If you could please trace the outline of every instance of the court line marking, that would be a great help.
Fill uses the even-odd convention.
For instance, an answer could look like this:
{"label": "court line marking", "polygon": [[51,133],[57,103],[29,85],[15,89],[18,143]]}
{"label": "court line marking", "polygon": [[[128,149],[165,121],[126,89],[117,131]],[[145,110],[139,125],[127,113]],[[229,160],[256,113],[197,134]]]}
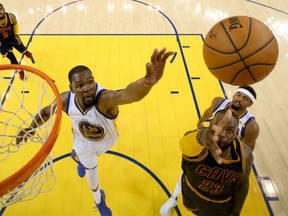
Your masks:
{"label": "court line marking", "polygon": [[[160,186],[164,191],[169,198],[171,195],[169,191],[161,180],[147,167],[143,164],[133,158],[121,153],[109,150],[104,154],[109,154],[123,158],[138,166],[150,175]],[[54,159],[53,162],[53,163],[57,163],[56,162],[66,158],[72,155],[70,154],[72,153],[68,153]],[[181,216],[181,213],[179,208],[177,207],[179,206],[176,206],[174,207],[178,215]]]}
{"label": "court line marking", "polygon": [[255,1],[250,0],[246,0],[246,1],[259,5],[273,10],[278,12],[283,13],[288,15],[288,12],[286,12],[282,10],[269,6]]}
{"label": "court line marking", "polygon": [[[188,67],[186,62],[184,53],[182,47],[178,32],[172,21],[164,13],[153,6],[148,4],[147,3],[136,0],[130,0],[144,5],[145,5],[154,9],[165,17],[170,23],[175,33],[176,39],[178,43],[184,66],[188,80],[195,106],[199,119],[201,115],[197,101],[195,92],[192,83]],[[27,45],[26,48],[28,48],[37,29],[45,19],[46,19],[51,15],[62,8],[66,6],[69,6],[75,3],[77,3],[86,0],[76,0],[59,7],[54,10],[48,14],[37,24],[32,33],[29,40]],[[259,178],[258,174],[254,165],[252,167],[256,177],[258,181],[259,186],[269,211],[273,216],[273,212],[269,203],[266,196],[261,189],[262,185],[260,184],[259,183]],[[220,86],[225,97],[226,99],[227,97],[226,92],[222,83],[219,81]],[[163,189],[169,197],[171,196],[164,184],[164,188]],[[20,64],[21,63],[24,56],[24,54],[20,60]],[[139,163],[139,162],[132,158],[130,158],[134,161]],[[202,40],[204,41],[203,35],[201,33]],[[11,81],[13,82],[14,78],[14,76]],[[251,2],[255,3],[256,2],[250,1]],[[2,215],[0,211],[0,216]],[[180,215],[182,214],[179,211]],[[151,174],[155,175],[154,173]],[[165,190],[166,188],[167,192]]]}

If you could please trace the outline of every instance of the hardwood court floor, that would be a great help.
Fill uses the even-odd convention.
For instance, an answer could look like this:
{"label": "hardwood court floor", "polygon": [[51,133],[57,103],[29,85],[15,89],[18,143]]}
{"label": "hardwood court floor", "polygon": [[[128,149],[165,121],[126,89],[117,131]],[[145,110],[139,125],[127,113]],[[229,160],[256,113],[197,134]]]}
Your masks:
{"label": "hardwood court floor", "polygon": [[[33,66],[29,60],[24,59],[22,63],[35,67],[45,72],[54,80],[60,92],[68,90],[67,72],[76,65],[83,64],[91,68],[98,82],[107,88],[120,89],[145,74],[145,66],[154,48],[164,47],[177,53],[167,64],[165,74],[159,83],[143,101],[121,107],[118,122],[120,137],[109,153],[99,157],[100,184],[106,190],[107,202],[115,215],[159,215],[159,209],[167,198],[166,192],[172,192],[181,171],[180,166],[181,156],[177,143],[185,131],[195,127],[198,117],[210,103],[214,96],[223,96],[223,89],[230,99],[236,87],[223,84],[223,88],[215,78],[206,70],[202,57],[202,37],[215,22],[225,17],[236,14],[257,15],[260,20],[266,21],[275,33],[279,43],[280,53],[278,62],[274,72],[262,82],[253,85],[259,97],[251,109],[262,130],[255,151],[255,170],[250,179],[250,191],[243,210],[243,215],[287,215],[287,188],[285,183],[288,176],[284,170],[287,166],[285,139],[287,114],[284,109],[288,104],[285,95],[287,76],[284,72],[287,65],[287,32],[278,29],[286,29],[288,7],[285,3],[278,1],[255,2],[247,1],[211,1],[206,4],[198,1],[176,1],[172,3],[165,1],[128,1],[110,2],[86,0],[78,1],[52,1],[38,2],[30,0],[24,1],[19,0],[17,6],[9,1],[2,2],[8,11],[18,15],[23,40],[33,53],[36,62]],[[53,151],[56,159],[64,155],[64,158],[56,162],[53,167],[57,180],[54,190],[40,195],[28,202],[17,203],[5,209],[3,215],[87,215],[99,215],[93,209],[93,200],[85,179],[81,179],[77,176],[75,163],[66,155],[70,153],[72,142],[70,120],[64,115],[60,134]],[[178,213],[174,209],[171,215],[189,215],[180,201]],[[275,187],[275,194],[269,197],[269,193],[263,193],[266,184]],[[4,58],[1,63],[8,62]],[[268,22],[270,17],[274,18]]]}

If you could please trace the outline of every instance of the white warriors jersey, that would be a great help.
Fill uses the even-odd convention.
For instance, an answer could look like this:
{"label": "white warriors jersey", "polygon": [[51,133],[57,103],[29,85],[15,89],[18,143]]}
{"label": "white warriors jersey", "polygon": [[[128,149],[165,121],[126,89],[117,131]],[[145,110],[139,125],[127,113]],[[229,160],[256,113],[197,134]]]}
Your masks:
{"label": "white warriors jersey", "polygon": [[[95,149],[99,152],[103,153],[109,149],[118,139],[118,131],[115,123],[117,116],[110,118],[106,116],[97,109],[96,104],[89,109],[84,112],[78,105],[76,101],[75,93],[70,92],[69,94],[67,107],[66,112],[72,119],[73,141],[85,146],[90,145],[94,145],[93,149]],[[98,84],[97,83],[96,97],[96,101],[99,96],[105,89]]]}
{"label": "white warriors jersey", "polygon": [[[245,127],[248,123],[250,121],[255,118],[247,109],[246,111],[242,116],[238,117],[239,121],[239,123],[238,127],[239,131],[238,135],[241,139],[242,138],[244,137]],[[213,116],[215,115],[217,111],[221,110],[225,110],[231,103],[231,101],[227,99],[223,99],[220,103],[213,111]]]}

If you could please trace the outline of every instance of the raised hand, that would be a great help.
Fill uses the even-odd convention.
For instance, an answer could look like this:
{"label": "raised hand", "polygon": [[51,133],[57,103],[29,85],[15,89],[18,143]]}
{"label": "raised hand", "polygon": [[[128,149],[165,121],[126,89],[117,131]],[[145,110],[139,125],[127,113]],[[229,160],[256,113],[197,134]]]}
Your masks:
{"label": "raised hand", "polygon": [[229,122],[232,116],[232,112],[229,108],[219,121],[215,121],[211,123],[211,124],[208,128],[204,128],[206,129],[205,133],[203,133],[204,138],[201,139],[204,146],[209,149],[217,163],[220,164],[222,163],[222,158],[219,156],[223,153],[222,152],[217,143],[218,139],[219,139],[219,135],[223,129],[225,125]]}
{"label": "raised hand", "polygon": [[166,52],[166,48],[163,48],[159,53],[158,49],[154,49],[154,51],[151,57],[151,61],[146,64],[146,74],[144,80],[144,84],[147,86],[151,86],[155,84],[160,80],[163,75],[164,70],[167,58],[175,52],[171,52],[173,51]]}
{"label": "raised hand", "polygon": [[16,144],[19,145],[23,142],[23,139],[26,143],[27,142],[27,138],[30,137],[34,136],[35,132],[35,129],[31,128],[27,128],[20,130],[17,135],[16,140]]}

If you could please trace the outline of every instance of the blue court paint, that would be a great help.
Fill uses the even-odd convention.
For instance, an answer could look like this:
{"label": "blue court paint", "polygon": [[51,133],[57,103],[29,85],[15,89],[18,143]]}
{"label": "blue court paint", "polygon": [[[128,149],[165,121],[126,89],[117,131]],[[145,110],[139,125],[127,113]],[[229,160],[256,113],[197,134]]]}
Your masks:
{"label": "blue court paint", "polygon": [[190,75],[188,67],[186,61],[182,46],[181,42],[177,29],[171,19],[165,14],[163,12],[148,4],[137,0],[133,0],[131,1],[137,2],[141,4],[145,5],[154,9],[166,18],[169,23],[170,23],[172,28],[173,28],[180,52],[184,66],[187,78],[191,90],[193,101],[194,99],[195,108],[199,119],[201,116],[201,115],[198,104],[195,92],[190,78]]}
{"label": "blue court paint", "polygon": [[170,61],[170,63],[173,63],[177,55],[177,51],[176,53],[175,51]]}
{"label": "blue court paint", "polygon": [[[156,10],[166,18],[171,25],[174,30],[176,39],[178,43],[185,70],[187,77],[188,82],[190,87],[192,96],[194,101],[196,110],[199,118],[201,117],[201,115],[197,101],[197,99],[191,80],[196,80],[192,77],[190,77],[188,68],[183,50],[183,48],[189,48],[182,45],[176,28],[172,21],[162,12],[158,10],[152,6],[146,3],[136,0],[131,0],[133,1],[142,4],[146,6],[151,7]],[[132,158],[123,154],[111,151],[107,151],[107,154],[118,156],[127,160],[137,165],[144,170],[154,178],[156,182],[160,185],[169,198],[171,195],[165,186],[157,176],[150,170],[145,166],[139,162]],[[44,21],[52,14],[64,7],[78,2],[85,1],[83,0],[77,0],[66,4],[56,9],[50,13],[45,16],[37,25],[33,31],[26,47],[28,48],[37,29],[41,24]],[[270,205],[264,193],[262,186],[259,182],[259,178],[256,169],[253,164],[252,168],[258,181],[260,189],[264,197],[267,206],[270,213],[270,215],[274,215]],[[70,156],[70,152],[57,158],[52,161],[56,162]],[[287,12],[282,11],[251,1],[247,0],[247,1],[264,6],[283,13],[288,14]],[[219,82],[226,99],[227,96],[223,85],[220,80]],[[10,91],[10,87],[6,92],[2,101],[1,105],[5,102],[6,94]],[[171,64],[177,56],[177,53],[175,52],[170,62]],[[181,215],[179,208],[176,206],[175,208],[178,216]],[[3,214],[6,208],[2,208],[0,212],[0,216]],[[15,77],[15,73],[11,80],[11,85],[13,82]],[[201,36],[204,42],[204,38],[202,34],[198,34]],[[21,63],[24,56],[20,60],[20,65]],[[30,60],[34,61],[34,57],[33,59]]]}
{"label": "blue court paint", "polygon": [[252,169],[254,172],[256,178],[258,182],[259,187],[264,198],[265,204],[266,202],[266,205],[270,214],[270,216],[274,216],[274,214],[271,207],[269,203],[269,201],[266,196],[264,190],[260,181],[260,179],[256,169],[253,163],[252,165]]}
{"label": "blue court paint", "polygon": [[[278,201],[279,199],[277,195],[276,196],[277,192],[276,189],[270,177],[269,176],[265,176],[263,177],[259,177],[259,183],[261,183],[261,184],[263,188],[264,193],[268,201]],[[275,192],[275,196],[271,196],[271,194],[267,194],[265,191],[264,187],[263,186],[265,184],[269,184],[269,190],[272,190],[273,189],[274,194]]]}

